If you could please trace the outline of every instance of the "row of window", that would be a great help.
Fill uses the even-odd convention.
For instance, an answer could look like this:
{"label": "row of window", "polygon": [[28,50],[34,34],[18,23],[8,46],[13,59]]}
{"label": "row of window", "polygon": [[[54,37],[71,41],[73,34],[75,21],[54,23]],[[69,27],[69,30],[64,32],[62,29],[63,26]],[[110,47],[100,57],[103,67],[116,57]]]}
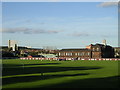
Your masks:
{"label": "row of window", "polygon": [[83,52],[82,52],[80,53],[59,53],[59,56],[74,56],[72,55],[81,56],[88,55],[89,57],[90,53],[91,52],[85,52],[87,53]]}
{"label": "row of window", "polygon": [[97,48],[92,48],[93,51],[99,51],[101,49]]}

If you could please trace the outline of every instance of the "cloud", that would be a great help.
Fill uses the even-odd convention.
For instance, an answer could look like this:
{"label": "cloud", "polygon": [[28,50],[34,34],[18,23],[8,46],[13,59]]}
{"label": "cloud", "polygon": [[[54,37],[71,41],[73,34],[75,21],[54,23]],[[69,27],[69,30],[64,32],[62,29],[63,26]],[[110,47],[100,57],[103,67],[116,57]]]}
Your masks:
{"label": "cloud", "polygon": [[83,32],[75,32],[70,35],[77,37],[85,36],[89,36],[90,34]]}
{"label": "cloud", "polygon": [[49,30],[37,29],[25,28],[22,27],[18,28],[5,28],[1,30],[3,31],[0,31],[0,32],[7,33],[18,33],[31,34],[55,34],[63,31],[61,30]]}
{"label": "cloud", "polygon": [[15,33],[26,32],[30,30],[31,29],[25,28],[3,28],[2,31],[4,33]]}
{"label": "cloud", "polygon": [[98,7],[107,7],[118,6],[118,2],[104,2],[100,4],[99,3]]}

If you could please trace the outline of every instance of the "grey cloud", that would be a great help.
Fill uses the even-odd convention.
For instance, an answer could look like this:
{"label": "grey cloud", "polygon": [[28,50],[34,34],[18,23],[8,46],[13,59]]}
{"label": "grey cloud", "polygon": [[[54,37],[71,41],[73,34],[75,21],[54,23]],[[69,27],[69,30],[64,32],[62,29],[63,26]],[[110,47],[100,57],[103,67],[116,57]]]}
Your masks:
{"label": "grey cloud", "polygon": [[114,6],[118,6],[118,2],[104,2],[100,4],[99,3],[98,7],[109,7]]}
{"label": "grey cloud", "polygon": [[2,29],[2,32],[5,33],[17,33],[29,31],[29,29],[27,28],[6,28]]}
{"label": "grey cloud", "polygon": [[59,31],[55,30],[49,30],[48,33],[58,33],[63,31],[61,30]]}
{"label": "grey cloud", "polygon": [[[42,30],[38,29],[40,30],[35,30],[31,31],[31,34],[53,34],[60,33],[62,31],[54,30]],[[29,34],[29,33],[28,32],[28,34]]]}
{"label": "grey cloud", "polygon": [[5,28],[1,31],[4,33],[18,33],[31,34],[53,34],[62,32],[62,29],[61,31],[59,30],[48,30],[38,29],[24,28]]}
{"label": "grey cloud", "polygon": [[76,33],[72,33],[71,35],[76,37],[85,36],[89,36],[91,34],[79,32],[74,32]]}

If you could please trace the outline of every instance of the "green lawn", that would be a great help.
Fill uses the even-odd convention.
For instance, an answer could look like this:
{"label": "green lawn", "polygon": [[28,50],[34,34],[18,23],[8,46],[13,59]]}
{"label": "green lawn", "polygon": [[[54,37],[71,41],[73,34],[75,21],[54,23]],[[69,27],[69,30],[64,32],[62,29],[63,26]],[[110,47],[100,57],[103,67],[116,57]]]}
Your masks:
{"label": "green lawn", "polygon": [[118,86],[118,77],[119,79],[118,72],[118,64],[120,61],[52,61],[28,60],[23,60],[15,59],[17,60],[10,59],[8,60],[4,60],[2,61],[3,65],[3,71],[2,73],[3,77],[1,77],[3,82],[2,84],[3,84],[2,88],[4,89],[9,88],[117,88]]}

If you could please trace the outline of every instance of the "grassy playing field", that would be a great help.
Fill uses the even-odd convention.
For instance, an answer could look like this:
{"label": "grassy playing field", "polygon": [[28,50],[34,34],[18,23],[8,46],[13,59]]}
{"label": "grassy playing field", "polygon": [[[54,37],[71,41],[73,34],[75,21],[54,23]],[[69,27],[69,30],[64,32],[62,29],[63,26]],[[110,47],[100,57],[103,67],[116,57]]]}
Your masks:
{"label": "grassy playing field", "polygon": [[117,88],[118,86],[118,63],[120,62],[116,61],[49,61],[31,60],[20,60],[18,59],[14,60],[10,59],[8,60],[4,60],[2,61],[3,65],[3,70],[2,75],[4,76],[0,78],[4,79],[2,81],[3,87],[2,85],[3,90],[6,88]]}

